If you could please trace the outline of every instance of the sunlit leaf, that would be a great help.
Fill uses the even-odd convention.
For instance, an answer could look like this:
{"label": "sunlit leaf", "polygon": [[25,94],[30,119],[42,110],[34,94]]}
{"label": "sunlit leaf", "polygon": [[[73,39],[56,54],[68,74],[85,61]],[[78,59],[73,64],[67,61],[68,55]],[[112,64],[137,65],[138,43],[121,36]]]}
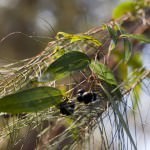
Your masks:
{"label": "sunlit leaf", "polygon": [[69,38],[73,36],[74,35],[63,32],[58,32],[56,36],[56,39],[65,38],[63,37]]}
{"label": "sunlit leaf", "polygon": [[125,2],[124,2],[119,5],[114,9],[113,14],[113,18],[116,18],[114,19],[122,17],[124,15],[129,12],[133,13],[134,12],[135,12],[136,3],[132,1],[127,1]]}
{"label": "sunlit leaf", "polygon": [[100,79],[103,80],[108,83],[112,85],[117,85],[116,79],[115,78],[112,72],[108,67],[101,63],[96,61],[92,61],[90,65],[91,70],[96,74],[97,74]]}
{"label": "sunlit leaf", "polygon": [[109,53],[113,50],[114,50],[114,49],[116,46],[113,40],[111,40],[110,44],[108,49]]}
{"label": "sunlit leaf", "polygon": [[74,35],[71,40],[71,43],[79,41],[89,41],[94,44],[94,45],[99,47],[100,46],[103,44],[98,40],[93,37],[88,35],[84,35],[80,34],[81,35]]}
{"label": "sunlit leaf", "polygon": [[90,61],[89,57],[85,54],[81,52],[77,51],[74,51],[67,53],[60,57],[50,65],[47,71],[47,73],[48,73],[56,79],[58,79],[62,78],[66,75],[73,71],[81,70],[85,68],[90,62]]}
{"label": "sunlit leaf", "polygon": [[36,88],[30,89],[13,94],[6,96],[0,99],[0,112],[18,113],[25,112],[36,112],[49,107],[56,105],[60,102],[62,98],[62,94],[61,94],[60,90],[57,89],[52,87],[38,87]]}
{"label": "sunlit leaf", "polygon": [[72,43],[79,41],[89,41],[95,45],[96,46],[101,46],[102,44],[100,41],[89,35],[83,34],[85,35],[81,34],[77,34],[73,35],[75,34],[70,34],[63,32],[58,32],[56,36],[57,39],[63,38],[69,40],[70,40],[71,44]]}
{"label": "sunlit leaf", "polygon": [[150,39],[143,35],[137,34],[123,34],[119,37],[128,38],[130,38],[138,40],[145,43],[150,43]]}

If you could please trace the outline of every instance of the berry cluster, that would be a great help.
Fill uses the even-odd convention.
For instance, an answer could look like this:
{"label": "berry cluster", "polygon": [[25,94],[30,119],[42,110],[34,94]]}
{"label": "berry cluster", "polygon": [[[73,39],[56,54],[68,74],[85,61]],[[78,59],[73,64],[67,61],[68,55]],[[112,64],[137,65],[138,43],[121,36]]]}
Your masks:
{"label": "berry cluster", "polygon": [[[86,104],[90,103],[91,102],[96,101],[97,97],[97,94],[93,92],[87,92],[83,89],[79,89],[77,92],[77,100],[78,102],[82,102]],[[66,99],[66,100],[60,103],[59,105],[60,113],[69,116],[67,115],[72,115],[74,112],[75,106],[75,102],[73,101],[68,101],[68,99]]]}
{"label": "berry cluster", "polygon": [[85,102],[83,103],[87,104],[96,100],[97,98],[97,94],[93,92],[85,92],[85,90],[83,89],[79,89],[77,93],[77,98],[78,102]]}
{"label": "berry cluster", "polygon": [[75,103],[72,101],[73,102],[68,102],[66,99],[65,101],[61,102],[59,106],[60,108],[60,113],[68,116],[68,115],[72,115],[74,112],[75,107]]}

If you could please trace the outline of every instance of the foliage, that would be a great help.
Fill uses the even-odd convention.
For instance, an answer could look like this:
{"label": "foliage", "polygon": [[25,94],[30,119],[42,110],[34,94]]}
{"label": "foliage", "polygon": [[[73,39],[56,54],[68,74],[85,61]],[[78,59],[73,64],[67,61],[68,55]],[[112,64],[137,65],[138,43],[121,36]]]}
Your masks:
{"label": "foliage", "polygon": [[88,56],[83,53],[76,51],[71,51],[73,52],[69,52],[63,55],[53,62],[48,68],[46,72],[46,73],[50,74],[50,76],[54,77],[51,79],[55,80],[53,79],[58,79],[62,78],[66,75],[74,71],[78,71],[84,69],[90,62],[90,60]]}
{"label": "foliage", "polygon": [[127,13],[131,12],[129,13],[135,13],[136,11],[136,7],[137,3],[132,1],[126,1],[122,3],[120,5],[114,9],[113,14],[113,18],[115,18],[116,19],[121,17]]}
{"label": "foliage", "polygon": [[113,11],[113,15],[112,15],[114,19],[117,19],[125,15],[130,13],[131,15],[135,16],[139,13],[137,12],[141,10],[144,8],[148,8],[149,6],[149,2],[145,0],[136,0],[138,1],[131,0],[127,0],[127,1],[120,3]]}
{"label": "foliage", "polygon": [[3,112],[13,113],[30,112],[36,112],[55,105],[59,104],[62,98],[62,94],[61,94],[60,90],[57,89],[52,87],[36,87],[38,88],[34,88],[26,90],[9,95],[4,97],[0,99],[0,111]]}
{"label": "foliage", "polygon": [[79,34],[80,35],[75,35],[62,32],[58,32],[56,36],[56,39],[59,39],[64,38],[68,40],[69,38],[70,42],[71,43],[72,43],[80,41],[85,41],[83,42],[89,41],[95,45],[97,46],[101,46],[103,44],[101,42],[93,37],[92,36]]}
{"label": "foliage", "polygon": [[[140,84],[142,80],[149,76],[150,72],[143,67],[138,54],[133,55],[133,49],[132,40],[136,40],[145,43],[149,43],[149,39],[142,35],[129,34],[120,26],[118,22],[114,21],[103,26],[92,30],[83,34],[70,34],[63,32],[59,32],[56,36],[54,40],[50,42],[44,51],[38,55],[32,58],[8,65],[4,66],[0,68],[0,92],[1,96],[0,101],[0,112],[15,113],[27,113],[26,118],[15,120],[12,124],[10,123],[10,129],[7,136],[6,128],[4,128],[1,137],[11,136],[13,147],[18,142],[15,136],[13,136],[13,132],[22,129],[26,126],[31,126],[31,130],[38,129],[40,133],[38,136],[39,140],[48,133],[52,128],[54,131],[58,121],[63,121],[58,123],[64,127],[63,131],[59,134],[49,139],[43,144],[41,149],[46,148],[60,149],[67,148],[74,149],[86,141],[85,139],[88,138],[87,134],[92,134],[97,126],[98,127],[101,135],[102,145],[106,149],[110,149],[117,132],[119,137],[116,141],[120,142],[121,148],[125,145],[123,135],[121,139],[119,134],[126,134],[134,149],[138,149],[128,126],[127,111],[127,105],[123,105],[120,109],[120,104],[124,104],[126,94],[129,94],[133,91],[140,92],[141,88]],[[115,134],[112,134],[112,142],[108,142],[107,136],[103,122],[105,112],[110,119],[109,112],[111,109],[114,116],[115,123],[109,122],[115,125]],[[136,13],[135,5],[138,3],[133,2],[126,2],[117,7],[114,12],[114,18],[120,17],[127,12]],[[77,101],[77,96],[79,96],[78,90],[83,89],[91,93],[91,96],[96,95],[96,99],[87,104],[84,104]],[[63,101],[66,104],[73,103],[73,110],[71,115],[65,116],[64,114],[60,114],[60,105]],[[134,108],[138,107],[138,101],[135,101]],[[48,123],[48,127],[43,127],[45,122]],[[64,141],[68,141],[67,145],[63,145]],[[121,47],[117,46],[121,43]]]}
{"label": "foliage", "polygon": [[113,73],[112,72],[112,71],[103,64],[98,62],[92,61],[91,65],[90,66],[91,70],[97,75],[98,75],[99,78],[104,81],[111,85],[116,85],[117,87],[117,83]]}
{"label": "foliage", "polygon": [[133,34],[122,34],[121,37],[126,38],[130,38],[138,40],[144,43],[150,43],[150,39],[146,37],[145,36],[140,34],[141,35]]}

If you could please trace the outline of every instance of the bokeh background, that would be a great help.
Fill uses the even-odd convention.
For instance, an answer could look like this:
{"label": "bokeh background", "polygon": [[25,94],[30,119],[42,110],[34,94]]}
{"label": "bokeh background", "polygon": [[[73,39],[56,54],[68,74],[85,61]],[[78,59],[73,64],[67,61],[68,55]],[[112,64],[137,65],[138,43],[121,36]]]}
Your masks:
{"label": "bokeh background", "polygon": [[[99,26],[103,23],[107,22],[111,18],[112,10],[120,1],[116,0],[0,0],[0,37],[1,41],[0,46],[0,55],[1,63],[7,63],[11,61],[15,61],[15,60],[27,58],[35,55],[44,49],[50,38],[55,36],[57,32],[61,31],[65,32],[74,33],[82,32],[86,31],[92,27]],[[13,32],[21,32],[29,36],[34,36],[30,38],[22,34]],[[8,34],[12,33],[12,35]]]}

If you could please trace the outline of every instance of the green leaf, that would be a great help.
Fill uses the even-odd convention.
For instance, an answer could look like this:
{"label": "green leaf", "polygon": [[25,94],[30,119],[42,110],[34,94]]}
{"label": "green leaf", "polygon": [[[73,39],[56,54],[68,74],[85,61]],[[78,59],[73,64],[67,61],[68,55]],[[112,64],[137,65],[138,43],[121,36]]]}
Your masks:
{"label": "green leaf", "polygon": [[108,52],[111,53],[111,51],[115,49],[116,45],[113,40],[111,40],[109,45]]}
{"label": "green leaf", "polygon": [[96,61],[92,61],[90,65],[91,70],[96,74],[97,74],[100,79],[103,80],[108,83],[112,85],[117,85],[116,79],[115,78],[112,72],[108,67],[101,63]]}
{"label": "green leaf", "polygon": [[143,35],[137,34],[123,34],[119,37],[126,38],[130,38],[135,39],[141,41],[145,43],[150,43],[150,39]]}
{"label": "green leaf", "polygon": [[80,34],[81,35],[74,35],[71,40],[71,43],[79,41],[87,41],[85,40],[89,41],[95,45],[99,47],[100,46],[103,44],[98,40],[93,37],[88,35],[84,35]]}
{"label": "green leaf", "polygon": [[58,32],[56,36],[56,39],[64,38],[65,39],[70,40],[71,44],[72,43],[80,41],[89,41],[95,45],[99,47],[100,46],[103,44],[98,40],[91,36],[84,34],[70,34],[63,32]]}
{"label": "green leaf", "polygon": [[115,46],[116,46],[118,40],[119,34],[118,33],[119,29],[118,31],[117,27],[113,28],[112,27],[107,25],[106,27],[109,33],[111,38],[112,38],[113,41]]}
{"label": "green leaf", "polygon": [[81,52],[77,51],[71,51],[73,52],[69,52],[60,57],[55,61],[48,67],[47,72],[48,73],[54,78],[57,79],[63,78],[64,76],[69,74],[70,72],[84,69],[90,62],[90,60],[88,56]]}
{"label": "green leaf", "polygon": [[6,96],[0,99],[0,112],[16,113],[29,112],[36,112],[49,107],[56,105],[60,102],[62,98],[62,94],[61,94],[60,90],[57,89],[52,87],[39,87],[35,88],[26,90],[13,94]]}
{"label": "green leaf", "polygon": [[132,48],[132,43],[128,40],[130,39],[124,39],[124,59],[125,63],[128,63],[132,55],[132,51],[133,53]]}
{"label": "green leaf", "polygon": [[128,1],[124,2],[119,5],[114,9],[113,14],[113,18],[116,19],[121,17],[127,13],[130,12],[132,13],[135,12],[136,3],[132,1]]}

